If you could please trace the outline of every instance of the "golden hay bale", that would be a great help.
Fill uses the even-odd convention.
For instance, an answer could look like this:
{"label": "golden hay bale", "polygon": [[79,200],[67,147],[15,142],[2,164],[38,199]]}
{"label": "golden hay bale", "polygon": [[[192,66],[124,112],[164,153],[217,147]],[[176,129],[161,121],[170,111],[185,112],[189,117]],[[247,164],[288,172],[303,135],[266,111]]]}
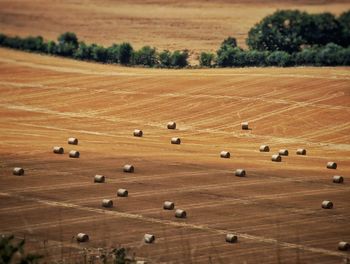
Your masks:
{"label": "golden hay bale", "polygon": [[19,167],[15,167],[13,170],[13,175],[20,176],[24,175],[24,169]]}
{"label": "golden hay bale", "polygon": [[260,152],[269,152],[270,150],[269,146],[267,145],[261,145],[259,149]]}
{"label": "golden hay bale", "polygon": [[320,206],[324,209],[332,209],[333,207],[333,203],[330,201],[325,200],[325,201],[322,202],[322,206]]}
{"label": "golden hay bale", "polygon": [[248,130],[249,128],[249,123],[247,122],[242,122],[241,124],[242,130]]}
{"label": "golden hay bale", "polygon": [[335,162],[328,162],[326,167],[329,169],[337,169],[337,163]]}
{"label": "golden hay bale", "polygon": [[155,236],[152,234],[145,234],[144,237],[144,242],[150,244],[154,242],[155,240]]}
{"label": "golden hay bale", "polygon": [[338,250],[345,251],[350,250],[350,244],[348,242],[342,241],[343,242],[339,242],[338,246]]}
{"label": "golden hay bale", "polygon": [[187,216],[187,215],[186,211],[181,209],[177,209],[175,212],[175,217],[178,218],[186,218]]}
{"label": "golden hay bale", "polygon": [[278,154],[274,154],[273,156],[272,154],[271,160],[274,162],[281,162],[282,161],[282,157]]}
{"label": "golden hay bale", "polygon": [[118,189],[117,192],[117,196],[122,197],[128,197],[128,191],[125,189]]}
{"label": "golden hay bale", "polygon": [[165,201],[163,205],[163,209],[168,210],[173,210],[175,206],[174,202],[169,201]]}
{"label": "golden hay bale", "polygon": [[226,235],[226,242],[231,243],[235,243],[239,240],[238,239],[237,235],[235,235],[230,233]]}
{"label": "golden hay bale", "polygon": [[55,146],[54,148],[53,146],[53,153],[58,154],[63,154],[64,152],[64,148],[59,146]]}
{"label": "golden hay bale", "polygon": [[97,183],[104,183],[105,181],[105,176],[101,175],[95,175],[94,178],[94,182]]}
{"label": "golden hay bale", "polygon": [[79,158],[80,156],[80,155],[79,151],[73,150],[72,149],[69,153],[69,157],[72,158]]}
{"label": "golden hay bale", "polygon": [[134,171],[134,166],[129,164],[125,164],[127,165],[124,165],[123,170],[124,172],[129,173],[133,173]]}
{"label": "golden hay bale", "polygon": [[235,172],[235,176],[241,177],[245,177],[246,175],[246,171],[243,169],[237,169]]}
{"label": "golden hay bale", "polygon": [[181,139],[176,137],[172,137],[174,138],[171,138],[171,144],[181,144]]}
{"label": "golden hay bale", "polygon": [[299,148],[301,149],[297,149],[296,154],[299,155],[306,155],[306,149]]}
{"label": "golden hay bale", "polygon": [[68,138],[68,144],[74,145],[78,145],[78,139],[76,138],[70,137],[72,138]]}
{"label": "golden hay bale", "polygon": [[83,233],[78,233],[76,237],[77,242],[81,243],[82,242],[88,242],[89,240],[89,236],[87,234]]}
{"label": "golden hay bale", "polygon": [[280,149],[278,153],[279,155],[284,156],[288,156],[289,154],[288,150],[286,149]]}
{"label": "golden hay bale", "polygon": [[336,175],[334,176],[333,177],[333,183],[343,183],[344,182],[344,178],[342,176]]}
{"label": "golden hay bale", "polygon": [[230,152],[226,151],[221,151],[220,153],[220,157],[223,158],[230,158]]}
{"label": "golden hay bale", "polygon": [[176,123],[172,121],[170,122],[168,122],[167,127],[169,129],[176,129]]}
{"label": "golden hay bale", "polygon": [[137,137],[142,137],[143,135],[143,131],[138,129],[135,129],[133,133],[134,136]]}
{"label": "golden hay bale", "polygon": [[102,202],[102,207],[111,208],[113,207],[113,201],[109,199],[103,199]]}

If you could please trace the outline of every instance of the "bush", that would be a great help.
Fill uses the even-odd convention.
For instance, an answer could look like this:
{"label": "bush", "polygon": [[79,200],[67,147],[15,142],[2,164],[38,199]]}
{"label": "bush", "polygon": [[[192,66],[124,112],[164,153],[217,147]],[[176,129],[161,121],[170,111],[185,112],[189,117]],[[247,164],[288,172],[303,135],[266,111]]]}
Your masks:
{"label": "bush", "polygon": [[237,43],[236,39],[232,37],[228,37],[228,38],[224,40],[221,44],[221,47],[225,46],[226,45],[227,45],[234,48],[237,47]]}
{"label": "bush", "polygon": [[296,53],[294,57],[295,57],[295,61],[296,65],[315,65],[316,61],[316,56],[318,52],[319,52],[317,48],[305,48],[300,52]]}
{"label": "bush", "polygon": [[284,67],[292,65],[292,59],[291,55],[286,52],[282,51],[274,51],[276,52],[272,52],[266,59],[267,65],[270,66],[275,66]]}
{"label": "bush", "polygon": [[208,67],[212,67],[212,63],[214,59],[214,57],[215,57],[213,53],[209,53],[203,52],[200,54],[200,56],[199,60],[200,66]]}
{"label": "bush", "polygon": [[125,65],[130,64],[133,51],[133,50],[132,46],[128,43],[123,43],[119,45],[118,50],[118,60],[121,64]]}
{"label": "bush", "polygon": [[269,54],[269,52],[263,51],[264,52],[253,50],[251,51],[246,51],[245,54],[245,66],[266,66],[266,60]]}
{"label": "bush", "polygon": [[316,63],[320,65],[329,66],[342,65],[343,63],[343,59],[341,56],[343,49],[342,47],[338,45],[333,43],[330,43],[320,49],[316,56]]}
{"label": "bush", "polygon": [[103,63],[107,62],[108,55],[107,50],[107,49],[101,46],[96,44],[92,44],[90,47],[91,52],[91,56],[92,60],[99,62],[103,62]]}
{"label": "bush", "polygon": [[112,46],[108,47],[107,50],[107,61],[110,63],[118,63],[119,51],[119,46],[116,44],[112,44]]}
{"label": "bush", "polygon": [[50,54],[57,54],[58,49],[57,44],[53,41],[49,41],[47,44],[47,53]]}
{"label": "bush", "polygon": [[46,53],[47,51],[47,44],[46,44],[41,36],[33,37],[30,36],[25,38],[22,41],[21,47],[23,50],[32,51],[41,51]]}
{"label": "bush", "polygon": [[235,47],[224,45],[217,51],[217,65],[221,67],[241,66],[243,66],[242,60],[244,55],[242,49]]}
{"label": "bush", "polygon": [[168,68],[171,67],[171,52],[167,50],[165,50],[161,52],[158,56],[159,66],[162,67]]}
{"label": "bush", "polygon": [[185,51],[179,51],[177,50],[172,53],[170,58],[171,64],[172,67],[181,68],[186,67],[188,64],[188,60],[187,62],[188,57],[188,53],[185,49]]}
{"label": "bush", "polygon": [[350,11],[348,11],[343,13],[339,16],[338,20],[341,30],[341,37],[340,35],[341,40],[340,42],[342,46],[347,47],[350,45]]}
{"label": "bush", "polygon": [[78,48],[79,42],[78,44],[78,39],[75,33],[71,32],[66,32],[62,34],[58,37],[59,46],[60,45],[67,44],[71,44],[75,49]]}
{"label": "bush", "polygon": [[142,65],[152,67],[156,65],[158,63],[157,58],[156,49],[149,46],[144,46],[139,50],[134,53],[134,64],[137,65]]}

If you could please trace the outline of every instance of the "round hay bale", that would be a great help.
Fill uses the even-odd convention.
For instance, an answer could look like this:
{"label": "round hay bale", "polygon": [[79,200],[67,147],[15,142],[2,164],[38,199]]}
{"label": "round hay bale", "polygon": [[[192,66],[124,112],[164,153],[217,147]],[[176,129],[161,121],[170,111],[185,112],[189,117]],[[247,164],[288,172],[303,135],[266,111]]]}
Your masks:
{"label": "round hay bale", "polygon": [[143,131],[138,129],[135,129],[133,133],[134,136],[137,137],[142,137],[143,135]]}
{"label": "round hay bale", "polygon": [[187,215],[186,211],[181,209],[177,209],[175,212],[175,217],[178,218],[186,218],[187,216]]}
{"label": "round hay bale", "polygon": [[94,182],[97,183],[104,183],[105,181],[105,176],[101,175],[95,175],[94,178]]}
{"label": "round hay bale", "polygon": [[343,183],[344,182],[344,178],[341,176],[336,175],[334,176],[333,177],[333,183]]}
{"label": "round hay bale", "polygon": [[221,151],[220,153],[220,157],[223,158],[230,158],[230,152],[226,151]]}
{"label": "round hay bale", "polygon": [[296,154],[299,155],[306,155],[306,149],[299,148],[301,149],[297,149]]}
{"label": "round hay bale", "polygon": [[248,130],[249,128],[249,123],[247,122],[242,122],[241,124],[242,130]]}
{"label": "round hay bale", "polygon": [[87,234],[83,233],[78,233],[76,237],[77,242],[81,243],[84,242],[88,242],[89,240],[89,236]]}
{"label": "round hay bale", "polygon": [[170,122],[168,122],[167,127],[169,129],[176,129],[176,123],[172,121]]}
{"label": "round hay bale", "polygon": [[103,199],[102,202],[102,207],[108,208],[112,208],[113,206],[113,201],[109,199]]}
{"label": "round hay bale", "polygon": [[53,146],[53,153],[58,154],[63,154],[64,152],[64,148],[59,146],[55,146],[54,148]]}
{"label": "round hay bale", "polygon": [[350,244],[348,242],[342,241],[343,242],[339,242],[338,246],[338,250],[345,251],[350,250]]}
{"label": "round hay bale", "polygon": [[80,156],[80,155],[79,151],[73,150],[72,149],[69,153],[69,157],[72,158],[79,158]]}
{"label": "round hay bale", "polygon": [[123,172],[129,173],[133,173],[134,171],[134,166],[129,164],[125,164],[127,165],[124,165],[123,170]]}
{"label": "round hay bale", "polygon": [[173,210],[175,206],[174,202],[169,201],[165,201],[163,205],[163,209],[166,210]]}
{"label": "round hay bale", "polygon": [[147,261],[143,260],[138,260],[137,259],[136,264],[147,264]]}
{"label": "round hay bale", "polygon": [[13,175],[20,176],[24,175],[24,169],[19,167],[15,167],[13,170]]}
{"label": "round hay bale", "polygon": [[72,138],[68,138],[68,144],[74,145],[78,145],[78,139],[76,138],[70,137]]}
{"label": "round hay bale", "polygon": [[327,164],[327,168],[330,169],[337,169],[337,163],[335,162],[328,162]]}
{"label": "round hay bale", "polygon": [[150,244],[154,242],[155,240],[155,236],[151,234],[145,234],[144,237],[144,242]]}
{"label": "round hay bale", "polygon": [[260,152],[269,152],[270,150],[269,146],[267,145],[261,145],[259,149]]}
{"label": "round hay bale", "polygon": [[325,200],[325,201],[322,202],[322,208],[325,209],[332,209],[333,207],[333,203],[330,201]]}
{"label": "round hay bale", "polygon": [[288,150],[286,149],[280,149],[278,153],[279,155],[284,156],[288,156],[289,154]]}
{"label": "round hay bale", "polygon": [[176,137],[172,137],[174,138],[171,138],[171,144],[181,144],[181,139]]}
{"label": "round hay bale", "polygon": [[241,177],[245,177],[246,175],[246,171],[243,169],[237,169],[235,172],[235,176]]}
{"label": "round hay bale", "polygon": [[235,235],[230,233],[226,235],[226,242],[231,243],[236,243],[238,241],[238,237]]}
{"label": "round hay bale", "polygon": [[273,156],[272,154],[271,160],[274,162],[281,162],[282,161],[282,157],[278,154],[274,154]]}
{"label": "round hay bale", "polygon": [[122,197],[128,197],[128,191],[125,189],[118,189],[117,192],[117,196]]}

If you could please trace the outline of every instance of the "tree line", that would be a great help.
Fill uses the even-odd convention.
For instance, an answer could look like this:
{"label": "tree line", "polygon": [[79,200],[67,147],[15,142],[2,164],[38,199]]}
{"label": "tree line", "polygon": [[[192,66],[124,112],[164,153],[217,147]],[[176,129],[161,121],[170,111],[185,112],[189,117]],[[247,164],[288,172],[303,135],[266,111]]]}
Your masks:
{"label": "tree line", "polygon": [[[246,42],[248,49],[244,50],[238,46],[235,37],[229,37],[222,42],[216,53],[202,52],[198,59],[201,67],[222,67],[277,66],[281,67],[296,66],[327,66],[350,65],[350,10],[337,17],[330,13],[310,14],[296,10],[279,10],[271,15],[267,16],[250,29]],[[187,50],[173,52],[166,50],[159,52],[153,47],[145,46],[138,50],[134,50],[131,44],[126,42],[105,47],[97,44],[88,44],[79,40],[75,33],[67,32],[60,35],[56,41],[45,41],[41,36],[21,38],[17,36],[13,37],[0,34],[0,46],[29,51],[74,58],[74,59],[94,61],[104,63],[164,68],[180,68],[187,67],[189,54]]]}

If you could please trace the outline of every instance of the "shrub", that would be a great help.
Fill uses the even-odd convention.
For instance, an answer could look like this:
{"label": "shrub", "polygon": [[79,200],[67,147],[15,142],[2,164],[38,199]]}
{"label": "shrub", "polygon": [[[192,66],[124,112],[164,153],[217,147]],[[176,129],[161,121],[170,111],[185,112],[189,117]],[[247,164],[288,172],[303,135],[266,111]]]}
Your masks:
{"label": "shrub", "polygon": [[75,49],[78,48],[79,42],[78,44],[78,39],[75,33],[71,32],[66,32],[62,34],[58,37],[58,39],[59,45],[68,44],[68,43],[72,45]]}
{"label": "shrub", "polygon": [[108,47],[107,50],[107,61],[110,63],[118,63],[119,51],[119,46],[116,44],[112,44],[112,46]]}
{"label": "shrub", "polygon": [[188,64],[188,60],[187,62],[188,57],[188,53],[186,50],[182,51],[179,51],[177,50],[172,53],[170,58],[171,64],[172,67],[181,68],[186,67]]}
{"label": "shrub", "polygon": [[96,44],[92,44],[90,47],[91,53],[91,59],[98,62],[107,62],[108,55],[107,53],[107,49],[101,46]]}
{"label": "shrub", "polygon": [[85,44],[85,42],[79,42],[79,47],[74,52],[73,57],[80,60],[88,60],[92,59],[92,55],[91,46]]}
{"label": "shrub", "polygon": [[316,61],[316,56],[318,52],[318,49],[316,48],[306,48],[301,51],[302,52],[295,53],[294,58],[295,56],[295,61],[296,65],[315,65]]}
{"label": "shrub", "polygon": [[292,64],[291,55],[286,52],[282,51],[274,51],[276,52],[272,52],[266,59],[267,65],[270,66],[275,66],[284,67],[289,66]]}
{"label": "shrub", "polygon": [[133,50],[132,46],[128,43],[123,43],[119,45],[118,50],[118,60],[121,64],[125,65],[130,64],[133,51]]}
{"label": "shrub", "polygon": [[338,45],[333,43],[330,43],[320,49],[316,56],[316,62],[320,65],[330,66],[341,65],[343,64],[343,58],[341,58],[341,53],[344,49],[342,47]]}
{"label": "shrub", "polygon": [[233,37],[228,37],[228,38],[224,40],[221,44],[221,47],[226,45],[230,46],[234,48],[237,47],[237,42],[235,38]]}
{"label": "shrub", "polygon": [[134,53],[134,64],[137,65],[142,65],[152,67],[158,63],[157,58],[156,49],[149,46],[144,46],[139,50]]}
{"label": "shrub", "polygon": [[159,53],[158,57],[159,65],[160,67],[164,67],[169,68],[171,65],[171,52],[167,50],[165,50],[160,53]]}
{"label": "shrub", "polygon": [[339,24],[341,29],[340,28],[341,34],[341,40],[340,42],[342,46],[347,47],[350,45],[350,11],[348,11],[341,14],[338,19]]}
{"label": "shrub", "polygon": [[47,53],[50,54],[56,54],[58,49],[57,44],[53,41],[49,41],[47,44]]}
{"label": "shrub", "polygon": [[225,45],[224,44],[217,52],[217,62],[218,66],[223,67],[238,66],[242,64],[241,62],[242,58],[242,51],[240,48],[236,47],[235,48],[231,46]]}
{"label": "shrub", "polygon": [[46,53],[47,51],[47,44],[46,44],[41,36],[33,37],[30,36],[25,38],[22,41],[21,46],[23,50],[32,51],[41,51]]}
{"label": "shrub", "polygon": [[199,60],[200,66],[208,67],[212,67],[212,63],[214,59],[214,54],[212,53],[201,52]]}
{"label": "shrub", "polygon": [[259,51],[253,50],[251,51],[246,51],[245,54],[245,66],[265,66],[266,64],[266,60],[269,54],[269,52],[263,51]]}

